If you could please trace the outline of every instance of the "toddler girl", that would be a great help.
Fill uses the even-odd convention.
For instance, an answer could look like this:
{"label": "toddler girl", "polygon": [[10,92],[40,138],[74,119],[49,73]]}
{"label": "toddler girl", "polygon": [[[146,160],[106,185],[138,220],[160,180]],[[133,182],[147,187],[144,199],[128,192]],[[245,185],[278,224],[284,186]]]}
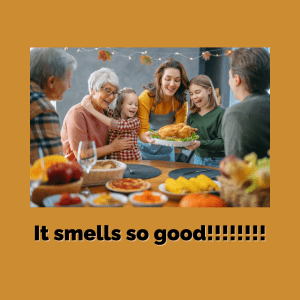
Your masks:
{"label": "toddler girl", "polygon": [[190,107],[191,113],[187,120],[187,124],[194,128],[198,128],[197,135],[199,135],[199,140],[194,141],[191,146],[185,147],[189,150],[196,150],[195,153],[194,164],[216,167],[218,168],[220,162],[225,155],[224,144],[221,133],[221,128],[222,118],[226,109],[217,105],[217,97],[212,83],[209,77],[205,75],[198,75],[191,80],[189,84],[189,90],[191,102]]}
{"label": "toddler girl", "polygon": [[95,110],[90,100],[90,96],[85,97],[81,104],[87,111],[106,125],[110,127],[109,132],[109,144],[116,138],[129,138],[131,137],[134,143],[130,149],[126,149],[116,152],[111,153],[110,156],[111,159],[122,160],[141,160],[142,158],[137,142],[137,139],[140,128],[140,121],[138,117],[136,117],[138,109],[138,97],[136,93],[133,89],[129,88],[123,88],[118,94],[115,105],[114,109],[110,108],[106,109],[106,115],[104,115]]}

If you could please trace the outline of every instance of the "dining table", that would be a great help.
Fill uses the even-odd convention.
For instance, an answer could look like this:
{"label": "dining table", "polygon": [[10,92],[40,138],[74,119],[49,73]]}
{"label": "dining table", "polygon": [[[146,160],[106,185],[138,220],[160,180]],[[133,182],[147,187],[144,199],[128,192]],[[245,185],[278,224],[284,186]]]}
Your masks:
{"label": "dining table", "polygon": [[[127,165],[134,164],[150,166],[161,170],[161,174],[159,176],[147,179],[144,179],[151,184],[150,191],[157,192],[161,192],[159,189],[159,185],[165,182],[169,177],[169,172],[173,170],[185,168],[195,168],[204,169],[202,168],[209,169],[218,170],[218,168],[199,165],[189,163],[177,162],[168,161],[148,160],[126,160],[120,161]],[[110,192],[105,185],[100,185],[98,186],[93,186],[89,187],[92,194],[106,192]],[[169,198],[169,200],[162,207],[179,207],[179,200],[173,200]],[[129,200],[123,207],[127,208],[130,207],[134,207],[132,203]],[[90,206],[87,202],[86,207]]]}

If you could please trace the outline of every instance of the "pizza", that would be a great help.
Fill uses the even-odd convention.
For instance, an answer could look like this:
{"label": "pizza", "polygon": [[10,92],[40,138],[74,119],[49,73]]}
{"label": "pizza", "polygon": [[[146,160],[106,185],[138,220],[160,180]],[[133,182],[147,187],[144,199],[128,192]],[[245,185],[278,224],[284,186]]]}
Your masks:
{"label": "pizza", "polygon": [[124,178],[122,179],[118,179],[107,182],[106,187],[111,190],[114,191],[127,192],[125,193],[139,191],[146,189],[150,187],[150,183],[141,179],[131,178]]}

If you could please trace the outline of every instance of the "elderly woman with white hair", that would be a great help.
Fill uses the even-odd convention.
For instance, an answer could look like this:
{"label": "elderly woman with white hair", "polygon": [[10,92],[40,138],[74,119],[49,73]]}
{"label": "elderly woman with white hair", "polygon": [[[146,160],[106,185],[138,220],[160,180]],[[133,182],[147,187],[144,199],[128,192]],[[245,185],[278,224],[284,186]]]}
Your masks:
{"label": "elderly woman with white hair", "polygon": [[[79,102],[69,110],[64,120],[61,135],[64,154],[70,161],[76,161],[78,148],[80,141],[92,140],[95,141],[97,153],[97,157],[101,158],[116,151],[132,148],[133,142],[131,138],[120,139],[118,136],[112,143],[108,144],[108,133],[109,127],[103,123],[86,110]],[[92,106],[99,112],[111,118],[113,110],[109,106],[114,100],[118,93],[119,87],[119,81],[117,76],[113,70],[106,68],[102,68],[91,74],[88,83]]]}

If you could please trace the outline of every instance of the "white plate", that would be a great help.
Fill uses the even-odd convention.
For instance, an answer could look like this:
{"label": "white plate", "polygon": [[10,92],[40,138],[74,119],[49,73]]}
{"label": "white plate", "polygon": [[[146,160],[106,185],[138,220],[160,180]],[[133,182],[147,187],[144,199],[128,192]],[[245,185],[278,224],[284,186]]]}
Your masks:
{"label": "white plate", "polygon": [[108,187],[109,182],[114,181],[112,180],[108,182],[105,185],[107,189],[113,192],[117,193],[128,194],[136,192],[140,192],[150,188],[151,186],[151,185],[148,181],[144,181],[148,184],[147,185],[145,188],[134,190],[127,190],[129,191],[123,190],[116,190],[112,188]]}
{"label": "white plate", "polygon": [[[181,193],[183,194],[172,193],[166,190],[165,185],[165,183],[163,183],[159,185],[158,189],[163,193],[169,196],[170,199],[179,201],[183,196],[190,194],[191,193]],[[214,193],[219,191],[212,191],[196,192],[199,193]],[[213,180],[216,184],[220,187],[220,182]]]}
{"label": "white plate", "polygon": [[169,141],[161,139],[153,138],[152,138],[155,142],[155,144],[167,146],[176,147],[185,147],[191,145],[191,144],[193,141],[182,142],[178,141]]}
{"label": "white plate", "polygon": [[90,195],[87,201],[91,206],[96,207],[121,207],[128,202],[128,200],[127,196],[121,194],[115,193],[110,193],[112,197],[113,198],[122,202],[118,205],[108,205],[98,204],[94,202],[95,199],[100,196],[101,193],[97,193],[99,194],[94,194]]}
{"label": "white plate", "polygon": [[[61,195],[62,194],[57,194],[45,198],[44,200],[43,198],[43,203],[45,207],[57,207],[53,205],[55,202],[59,202]],[[72,205],[62,206],[58,206],[61,207],[81,207],[85,205],[86,197],[80,194],[70,193],[71,197],[79,197],[82,201],[81,203]]]}
{"label": "white plate", "polygon": [[30,202],[30,207],[37,207],[39,206],[31,201]]}
{"label": "white plate", "polygon": [[141,192],[137,193],[133,193],[129,195],[129,200],[134,206],[141,207],[158,207],[162,206],[168,201],[168,197],[165,195],[161,193],[157,192],[152,192],[153,195],[157,195],[161,197],[162,201],[158,203],[146,203],[138,201],[136,201],[132,198],[137,195],[141,195],[143,193]]}

